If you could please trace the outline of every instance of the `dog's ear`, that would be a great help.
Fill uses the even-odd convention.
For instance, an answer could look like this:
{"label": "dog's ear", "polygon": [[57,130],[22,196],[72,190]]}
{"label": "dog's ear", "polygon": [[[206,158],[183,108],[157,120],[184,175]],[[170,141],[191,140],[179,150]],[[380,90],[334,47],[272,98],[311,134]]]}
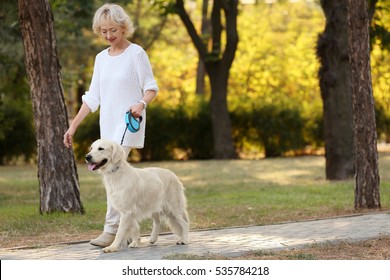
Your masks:
{"label": "dog's ear", "polygon": [[113,143],[112,146],[112,160],[114,163],[118,162],[122,160],[125,160],[125,153],[123,149],[119,144]]}

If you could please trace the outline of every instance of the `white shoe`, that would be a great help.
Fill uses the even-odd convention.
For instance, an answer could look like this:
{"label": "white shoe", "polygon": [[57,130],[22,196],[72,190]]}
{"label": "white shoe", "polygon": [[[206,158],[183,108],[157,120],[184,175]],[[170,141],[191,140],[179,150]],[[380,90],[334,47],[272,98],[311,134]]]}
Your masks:
{"label": "white shoe", "polygon": [[92,239],[90,242],[91,245],[93,245],[101,247],[105,247],[110,246],[113,242],[115,238],[115,234],[107,233],[108,232],[103,232],[100,236],[95,239]]}

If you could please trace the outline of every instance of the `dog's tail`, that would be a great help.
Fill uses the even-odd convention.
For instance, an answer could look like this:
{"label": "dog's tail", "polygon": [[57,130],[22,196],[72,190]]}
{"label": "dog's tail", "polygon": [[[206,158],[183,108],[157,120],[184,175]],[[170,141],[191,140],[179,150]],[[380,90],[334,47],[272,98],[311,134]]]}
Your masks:
{"label": "dog's tail", "polygon": [[176,186],[173,188],[176,189],[177,193],[179,193],[179,205],[180,209],[184,209],[185,211],[185,220],[189,223],[188,214],[186,210],[187,208],[187,202],[185,194],[185,189],[182,183],[178,177],[174,174],[174,176],[171,180],[171,185],[172,185]]}
{"label": "dog's tail", "polygon": [[170,186],[169,190],[174,192],[174,194],[167,194],[171,198],[175,197],[175,199],[170,202],[170,212],[171,212],[168,216],[168,223],[173,231],[181,237],[184,233],[189,231],[190,226],[190,222],[189,217],[187,210],[187,202],[186,197],[184,193],[185,189],[182,183],[176,175],[172,171],[170,178],[169,184]]}

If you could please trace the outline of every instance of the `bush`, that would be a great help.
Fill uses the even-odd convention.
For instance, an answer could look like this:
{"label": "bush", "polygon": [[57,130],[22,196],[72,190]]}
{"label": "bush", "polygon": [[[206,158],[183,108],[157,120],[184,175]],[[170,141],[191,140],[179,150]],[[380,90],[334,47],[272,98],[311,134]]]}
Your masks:
{"label": "bush", "polygon": [[213,133],[212,128],[210,111],[209,104],[203,101],[196,107],[196,112],[188,119],[186,137],[185,148],[190,151],[189,158],[194,159],[209,159],[213,158]]}
{"label": "bush", "polygon": [[152,106],[148,109],[145,148],[140,151],[143,160],[165,160],[177,158],[176,152],[181,151],[185,154],[184,158],[193,159],[210,159],[213,155],[212,150],[213,144],[211,124],[211,118],[206,103],[200,102],[198,106],[193,111],[186,107],[182,106],[175,109],[169,108],[165,108],[161,106]]}
{"label": "bush", "polygon": [[276,157],[283,156],[286,152],[298,149],[302,149],[306,146],[303,136],[304,121],[299,110],[296,108],[291,108],[269,104],[255,107],[251,112],[242,110],[238,110],[242,113],[233,113],[232,117],[234,128],[235,142],[236,140],[242,148],[243,140],[249,141],[255,145],[261,145],[264,151],[266,157]]}
{"label": "bush", "polygon": [[324,147],[324,134],[323,115],[322,106],[321,108],[313,106],[310,111],[305,114],[303,118],[305,125],[303,131],[303,136],[306,143],[310,146],[315,149],[322,147]]}
{"label": "bush", "polygon": [[384,106],[380,104],[376,103],[375,105],[376,125],[378,137],[378,140],[381,141],[388,143],[390,142],[390,115]]}
{"label": "bush", "polygon": [[139,151],[143,160],[165,160],[173,158],[173,151],[183,134],[183,123],[185,122],[182,110],[167,109],[160,106],[149,107],[147,114],[146,130],[145,139],[145,148]]}
{"label": "bush", "polygon": [[303,137],[303,131],[304,123],[299,111],[295,108],[282,108],[270,105],[254,111],[252,116],[253,120],[253,126],[259,130],[259,138],[265,149],[265,157],[274,157],[283,156],[286,152],[298,149],[302,149],[306,146]]}
{"label": "bush", "polygon": [[4,164],[9,161],[18,157],[23,156],[26,161],[32,158],[36,153],[36,142],[33,123],[32,110],[30,106],[17,104],[14,102],[8,102],[8,104],[0,104],[0,164]]}
{"label": "bush", "polygon": [[[250,110],[237,110],[231,113],[233,136],[237,151],[241,152],[250,147],[255,147],[257,152],[263,151],[266,157],[279,157],[288,154],[296,154],[302,151],[308,146],[316,148],[323,146],[323,130],[322,111],[318,108],[304,114],[299,106],[291,105],[261,104],[254,107]],[[209,106],[206,101],[202,100],[193,107],[182,106],[175,108],[167,108],[160,105],[152,105],[148,107],[145,147],[138,151],[141,160],[200,159],[208,159],[213,158],[213,138]],[[83,158],[91,143],[99,137],[98,114],[92,114],[81,126],[75,136],[75,150],[77,158]],[[388,132],[389,120],[382,111],[377,111],[378,119],[378,130],[384,134]]]}

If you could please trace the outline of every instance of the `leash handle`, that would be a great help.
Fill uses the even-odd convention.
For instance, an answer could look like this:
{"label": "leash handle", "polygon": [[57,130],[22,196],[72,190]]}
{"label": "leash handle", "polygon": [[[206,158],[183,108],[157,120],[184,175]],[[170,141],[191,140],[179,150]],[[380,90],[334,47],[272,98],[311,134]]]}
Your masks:
{"label": "leash handle", "polygon": [[[134,133],[138,131],[142,122],[142,116],[139,116],[138,120],[132,115],[132,111],[131,110],[127,112],[126,111],[126,115],[125,120],[128,126],[127,128],[132,132]],[[134,125],[137,124],[136,126]]]}
{"label": "leash handle", "polygon": [[[140,120],[135,120],[137,119],[133,117],[132,112],[130,109],[127,113],[126,111],[125,123],[126,121],[126,127],[122,137],[121,143],[120,145],[124,144],[123,143],[126,132],[126,130],[129,130],[134,133],[138,131],[140,128],[140,126],[142,121],[142,117],[141,115],[138,119]],[[136,127],[135,128],[132,122],[132,119],[137,122],[138,122],[138,126]]]}

